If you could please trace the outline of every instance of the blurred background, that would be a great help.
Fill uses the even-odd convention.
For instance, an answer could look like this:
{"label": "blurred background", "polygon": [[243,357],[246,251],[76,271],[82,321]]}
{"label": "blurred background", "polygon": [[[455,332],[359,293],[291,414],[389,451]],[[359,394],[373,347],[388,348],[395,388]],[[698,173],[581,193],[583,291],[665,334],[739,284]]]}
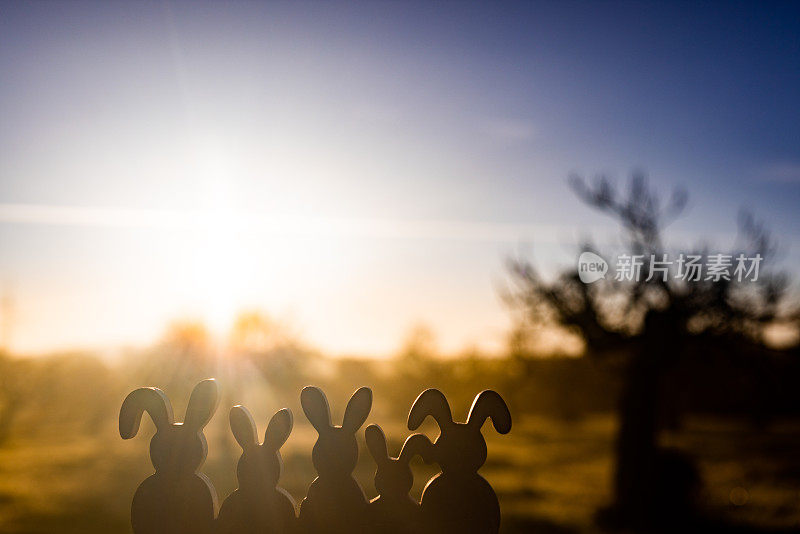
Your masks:
{"label": "blurred background", "polygon": [[[481,471],[499,494],[505,532],[691,531],[786,532],[800,528],[800,373],[798,277],[800,273],[800,9],[793,3],[528,2],[522,3],[289,3],[75,2],[6,3],[0,7],[0,529],[10,533],[129,533],[129,503],[138,484],[152,472],[147,452],[150,420],[136,439],[120,440],[116,419],[124,395],[138,386],[160,386],[172,400],[179,420],[195,382],[213,375],[221,383],[221,406],[208,427],[209,456],[204,468],[222,499],[236,487],[235,465],[241,451],[228,430],[227,409],[238,402],[249,406],[261,431],[277,408],[292,408],[296,427],[284,448],[283,486],[300,502],[315,474],[309,456],[316,435],[301,413],[299,391],[309,383],[325,389],[338,421],[351,392],[368,385],[376,395],[369,421],[383,425],[395,454],[406,435],[407,410],[421,390],[437,386],[449,397],[456,420],[463,420],[475,393],[491,387],[503,395],[515,419],[511,434],[500,436],[487,424],[488,461]],[[683,283],[671,269],[666,282],[643,267],[640,282],[616,283],[613,258],[620,254],[720,254],[762,256],[758,280]],[[607,278],[590,285],[578,281],[577,256],[588,249],[612,263]],[[372,498],[374,464],[363,446],[356,476]],[[434,469],[416,460],[415,497]]]}

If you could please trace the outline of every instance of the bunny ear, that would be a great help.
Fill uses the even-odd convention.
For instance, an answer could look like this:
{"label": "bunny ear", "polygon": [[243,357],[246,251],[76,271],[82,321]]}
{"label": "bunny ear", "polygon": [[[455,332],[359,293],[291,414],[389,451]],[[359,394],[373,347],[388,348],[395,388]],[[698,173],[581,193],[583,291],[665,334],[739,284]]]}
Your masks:
{"label": "bunny ear", "polygon": [[264,446],[268,449],[274,451],[278,451],[288,438],[293,428],[293,416],[291,411],[284,407],[273,415],[268,425],[265,433]]}
{"label": "bunny ear", "polygon": [[407,438],[402,447],[399,457],[399,459],[407,464],[415,455],[419,455],[427,464],[435,461],[434,453],[436,449],[428,437],[422,434],[413,434]]}
{"label": "bunny ear", "polygon": [[432,416],[437,422],[442,431],[453,423],[451,410],[448,402],[444,395],[438,390],[434,389],[427,389],[419,395],[413,404],[408,417],[408,426],[409,430],[416,430],[427,416]]}
{"label": "bunny ear", "polygon": [[258,445],[257,430],[256,425],[250,413],[247,408],[241,405],[237,405],[230,409],[229,416],[230,426],[233,434],[236,440],[244,451],[254,446]]}
{"label": "bunny ear", "polygon": [[367,446],[376,464],[380,465],[388,461],[389,457],[387,445],[385,436],[382,430],[378,425],[372,424],[367,427],[365,431],[365,437]]}
{"label": "bunny ear", "polygon": [[476,396],[469,413],[467,424],[475,428],[480,429],[487,418],[491,418],[493,425],[498,433],[505,434],[510,431],[512,422],[510,412],[505,402],[497,392],[490,390],[485,390]]}
{"label": "bunny ear", "polygon": [[301,393],[301,405],[306,416],[311,423],[318,432],[322,432],[330,429],[331,423],[330,411],[327,399],[321,389],[313,386],[306,386]]}
{"label": "bunny ear", "polygon": [[184,423],[186,427],[199,431],[207,424],[216,410],[218,399],[218,390],[216,381],[213,379],[206,379],[197,384],[191,394],[187,408]]}
{"label": "bunny ear", "polygon": [[174,421],[171,404],[168,398],[159,388],[140,388],[131,392],[125,399],[121,407],[119,417],[119,431],[122,439],[130,439],[137,434],[144,410],[148,412],[158,431],[171,425]]}
{"label": "bunny ear", "polygon": [[343,419],[342,427],[347,429],[355,433],[365,422],[370,412],[372,404],[372,391],[366,387],[361,387],[352,396],[347,405]]}

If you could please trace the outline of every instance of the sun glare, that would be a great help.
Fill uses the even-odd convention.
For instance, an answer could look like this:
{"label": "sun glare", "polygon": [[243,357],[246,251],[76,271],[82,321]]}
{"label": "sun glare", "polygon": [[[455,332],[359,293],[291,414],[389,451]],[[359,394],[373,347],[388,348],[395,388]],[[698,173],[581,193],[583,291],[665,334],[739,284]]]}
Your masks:
{"label": "sun glare", "polygon": [[[207,325],[212,334],[222,340],[228,333],[241,310],[265,306],[263,298],[268,295],[267,309],[277,307],[280,314],[293,307],[299,292],[313,291],[315,275],[324,269],[328,277],[341,273],[346,259],[341,257],[340,236],[331,222],[300,216],[290,211],[254,212],[241,208],[242,192],[236,188],[244,180],[244,174],[235,154],[216,138],[207,137],[196,144],[193,162],[198,184],[202,187],[201,208],[191,221],[192,241],[193,305],[186,311],[200,317]],[[359,248],[350,238],[347,250]],[[258,171],[267,174],[271,171],[265,168]]]}
{"label": "sun glare", "polygon": [[198,142],[194,155],[195,167],[199,183],[203,189],[203,210],[200,214],[196,230],[198,237],[195,241],[194,258],[194,285],[197,291],[199,312],[214,335],[222,336],[231,327],[237,307],[236,295],[240,293],[248,279],[242,271],[249,264],[241,238],[242,226],[237,213],[234,188],[237,181],[235,161],[220,142],[206,140]]}

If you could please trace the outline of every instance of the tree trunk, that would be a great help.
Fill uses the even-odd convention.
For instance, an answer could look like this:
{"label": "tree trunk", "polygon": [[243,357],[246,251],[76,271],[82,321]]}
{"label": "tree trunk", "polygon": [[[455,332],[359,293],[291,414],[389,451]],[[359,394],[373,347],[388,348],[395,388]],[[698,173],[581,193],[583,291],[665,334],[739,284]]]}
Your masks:
{"label": "tree trunk", "polygon": [[640,346],[636,347],[625,371],[623,388],[619,408],[619,427],[616,445],[615,500],[613,508],[618,519],[631,526],[651,524],[657,512],[657,492],[661,481],[656,480],[660,475],[657,438],[661,375],[666,362],[675,357],[679,348],[677,323],[671,314],[651,311],[646,318]]}
{"label": "tree trunk", "polygon": [[625,373],[625,380],[619,406],[619,427],[616,445],[615,499],[614,506],[617,517],[627,523],[641,524],[646,523],[650,512],[653,494],[656,451],[656,419],[658,395],[658,372],[655,360],[649,352],[641,349],[632,358]]}

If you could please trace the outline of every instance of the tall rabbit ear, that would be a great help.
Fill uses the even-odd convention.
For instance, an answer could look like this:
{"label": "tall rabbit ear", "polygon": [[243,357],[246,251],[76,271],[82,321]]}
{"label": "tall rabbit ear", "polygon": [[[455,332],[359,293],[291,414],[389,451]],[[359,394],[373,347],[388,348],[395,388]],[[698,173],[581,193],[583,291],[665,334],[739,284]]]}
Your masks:
{"label": "tall rabbit ear", "polygon": [[248,409],[240,404],[231,408],[229,415],[230,426],[233,434],[237,442],[244,451],[258,445],[258,441],[256,425]]}
{"label": "tall rabbit ear", "polygon": [[453,424],[452,413],[448,402],[444,395],[437,389],[427,389],[419,395],[413,404],[408,417],[408,426],[409,430],[415,430],[419,427],[426,417],[431,416],[436,420],[442,432],[448,427]]}
{"label": "tall rabbit ear", "polygon": [[137,434],[144,411],[148,412],[157,429],[161,430],[173,424],[174,420],[171,404],[168,398],[159,388],[140,388],[131,392],[124,400],[120,410],[119,419],[119,431],[122,439],[130,439]]}
{"label": "tall rabbit ear", "polygon": [[194,430],[199,431],[209,422],[216,409],[218,401],[218,388],[215,379],[206,379],[197,384],[191,394],[187,408],[184,423],[185,426]]}
{"label": "tall rabbit ear", "polygon": [[476,396],[469,413],[467,424],[479,430],[482,426],[487,418],[491,418],[494,428],[501,434],[505,434],[509,432],[512,424],[510,412],[505,402],[499,394],[492,390],[485,390]]}
{"label": "tall rabbit ear", "polygon": [[353,394],[347,405],[343,419],[342,427],[354,433],[364,424],[371,410],[372,402],[372,391],[366,387],[361,387]]}
{"label": "tall rabbit ear", "polygon": [[387,462],[389,458],[388,450],[385,436],[381,428],[378,425],[372,424],[365,429],[365,437],[367,446],[376,464],[381,465]]}
{"label": "tall rabbit ear", "polygon": [[265,433],[264,446],[271,451],[278,451],[288,438],[293,428],[293,416],[291,411],[284,407],[273,415],[268,425]]}
{"label": "tall rabbit ear", "polygon": [[326,397],[322,390],[313,386],[306,386],[301,393],[301,404],[304,412],[307,418],[318,432],[323,432],[331,429],[331,419],[329,405]]}
{"label": "tall rabbit ear", "polygon": [[428,437],[422,434],[413,434],[406,439],[403,445],[398,459],[408,464],[415,455],[419,455],[427,464],[435,461],[435,447]]}

